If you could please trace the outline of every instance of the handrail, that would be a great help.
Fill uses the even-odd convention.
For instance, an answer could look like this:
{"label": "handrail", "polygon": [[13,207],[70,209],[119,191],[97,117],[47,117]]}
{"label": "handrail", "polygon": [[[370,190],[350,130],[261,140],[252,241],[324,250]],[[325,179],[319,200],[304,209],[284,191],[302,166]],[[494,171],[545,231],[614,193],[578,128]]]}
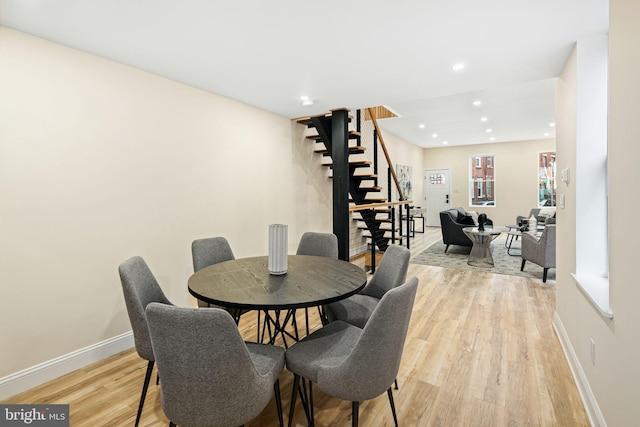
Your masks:
{"label": "handrail", "polygon": [[381,132],[376,119],[375,114],[372,108],[366,108],[377,132],[377,134],[380,140],[380,144],[383,150],[396,187],[399,195],[399,199],[403,201],[405,200],[405,196],[402,190],[398,179],[394,169]]}
{"label": "handrail", "polygon": [[391,202],[386,202],[358,205],[353,205],[349,207],[349,212],[364,210],[371,209],[379,207],[383,207],[399,205],[411,204],[413,202],[410,200],[401,200],[403,201]]}

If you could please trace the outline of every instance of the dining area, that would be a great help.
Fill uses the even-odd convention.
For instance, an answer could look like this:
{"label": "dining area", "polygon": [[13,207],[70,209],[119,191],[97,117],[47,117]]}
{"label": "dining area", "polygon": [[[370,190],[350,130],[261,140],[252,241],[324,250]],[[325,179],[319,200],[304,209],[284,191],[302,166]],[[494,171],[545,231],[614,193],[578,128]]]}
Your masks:
{"label": "dining area", "polygon": [[[554,314],[555,288],[544,285],[536,279],[483,272],[472,274],[465,270],[423,265],[410,261],[406,277],[416,277],[419,281],[397,375],[389,382],[399,425],[426,427],[448,425],[482,426],[519,424],[534,419],[537,425],[589,425],[578,391],[569,379],[571,374],[553,329],[548,325]],[[69,404],[71,425],[79,427],[108,426],[167,426],[170,420],[163,407],[163,387],[171,384],[155,357],[149,372],[149,360],[144,359],[145,335],[136,332],[136,340],[111,355],[5,400],[5,404],[36,402],[47,404]],[[230,312],[224,321],[234,346],[244,341],[250,360],[269,360],[258,356],[255,351],[273,347],[278,354],[271,367],[278,371],[284,352],[284,366],[278,377],[283,424],[299,427],[310,425],[303,396],[309,396],[309,376],[312,380],[313,419],[316,426],[347,426],[353,423],[353,401],[343,399],[313,380],[313,373],[301,368],[308,355],[303,342],[298,356],[295,341],[289,337],[285,348],[281,334],[276,337],[273,346],[257,343],[257,325],[264,323],[264,312],[249,310],[242,313],[238,324]],[[182,240],[176,251],[184,254],[186,267],[184,277],[172,286],[172,279],[164,273],[162,259],[151,255],[131,260],[114,258],[109,286],[117,294],[118,306],[130,331],[133,325],[127,314],[125,289],[135,281],[139,296],[148,294],[167,301],[164,305],[176,304],[178,309],[195,310],[198,315],[207,316],[206,303],[197,301],[188,291],[188,280],[209,256],[192,257],[190,246],[199,238]],[[392,270],[378,266],[375,275],[367,274],[367,287],[347,298],[327,304],[332,310],[325,313],[348,312],[354,323],[366,322],[368,307],[377,306],[374,289],[382,290]],[[202,327],[187,327],[168,341],[179,348],[174,354],[192,358],[189,366],[200,358],[195,349],[208,353],[219,347],[212,336],[211,320],[196,319]],[[358,425],[377,427],[395,425],[388,394],[388,388],[376,397],[358,402]],[[278,426],[280,421],[273,373],[260,390],[264,406],[254,418],[244,423],[246,427]],[[300,342],[306,338],[305,314],[308,314],[310,335],[324,328],[317,308],[297,309],[286,328],[294,336],[293,319],[297,320]],[[225,257],[242,254],[249,258],[258,255],[246,251],[232,234],[227,241],[208,237],[194,246],[211,247],[212,240],[234,249],[211,251]],[[419,252],[441,238],[440,229],[427,227],[426,235],[419,234],[412,243],[412,250]],[[196,372],[193,366],[187,371],[194,374],[193,387],[200,377],[208,378],[212,370],[220,377],[219,363],[209,358],[202,362],[208,373]],[[195,398],[185,407],[196,414],[210,406]],[[258,389],[241,386],[241,396],[255,398]],[[291,404],[296,371],[300,374],[295,402]],[[383,260],[391,266],[402,265],[387,252]],[[178,341],[190,333],[194,342],[187,344]],[[240,377],[234,374],[228,384],[240,384]],[[357,267],[365,266],[364,260],[351,259]],[[243,402],[228,396],[231,407]],[[261,371],[273,372],[268,365],[260,363]],[[289,249],[289,255],[297,255],[301,247]],[[337,331],[328,328],[327,336],[338,336]],[[321,353],[313,348],[308,353],[315,357]],[[126,281],[119,285],[118,269]],[[340,322],[333,325],[356,331]],[[207,255],[208,251],[199,248],[194,252]],[[372,361],[366,360],[360,366],[372,366]],[[287,353],[293,365],[287,367]],[[263,255],[269,255],[265,243]],[[282,321],[288,313],[280,312]]]}
{"label": "dining area", "polygon": [[[384,416],[397,427],[399,423],[393,392],[399,388],[397,379],[418,284],[418,278],[407,278],[410,250],[398,245],[391,245],[384,254],[375,274],[369,275],[358,265],[338,259],[337,238],[333,233],[306,232],[300,237],[296,251],[289,254],[285,239],[270,232],[268,255],[236,259],[227,238],[220,236],[195,239],[191,246],[194,271],[184,289],[197,300],[197,307],[174,305],[166,296],[143,257],[133,256],[118,266],[125,301],[133,332],[136,352],[147,364],[134,426],[145,425],[144,410],[147,394],[154,381],[160,392],[160,404],[170,426],[243,426],[268,411],[268,425],[315,425],[314,400],[318,395],[351,402],[350,425],[359,426],[360,403],[387,394],[389,408]],[[282,382],[290,386],[290,393],[281,391]]]}

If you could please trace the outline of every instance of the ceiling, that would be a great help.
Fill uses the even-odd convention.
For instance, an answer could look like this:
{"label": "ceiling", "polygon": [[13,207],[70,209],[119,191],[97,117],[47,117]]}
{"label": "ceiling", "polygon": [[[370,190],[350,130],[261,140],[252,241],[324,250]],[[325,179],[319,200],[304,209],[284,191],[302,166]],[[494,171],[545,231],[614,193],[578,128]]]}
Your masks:
{"label": "ceiling", "polygon": [[[335,108],[360,108],[385,105],[401,117],[381,120],[381,127],[417,145],[426,147],[483,143],[540,139],[554,136],[554,83],[577,40],[608,32],[608,0],[420,0],[350,0],[236,0],[0,0],[0,24],[150,72],[291,118],[323,113]],[[465,69],[453,72],[451,66],[462,62]],[[303,94],[314,103],[310,106],[302,106]],[[471,105],[477,99],[482,105]]]}

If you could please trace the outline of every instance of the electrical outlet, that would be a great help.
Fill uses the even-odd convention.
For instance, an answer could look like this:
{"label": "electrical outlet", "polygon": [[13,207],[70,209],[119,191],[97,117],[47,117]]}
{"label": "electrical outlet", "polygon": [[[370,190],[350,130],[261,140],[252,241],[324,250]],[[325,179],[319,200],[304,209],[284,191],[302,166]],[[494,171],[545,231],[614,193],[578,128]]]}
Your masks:
{"label": "electrical outlet", "polygon": [[595,366],[595,343],[594,339],[591,338],[590,341],[590,353],[589,351],[590,360],[593,366]]}

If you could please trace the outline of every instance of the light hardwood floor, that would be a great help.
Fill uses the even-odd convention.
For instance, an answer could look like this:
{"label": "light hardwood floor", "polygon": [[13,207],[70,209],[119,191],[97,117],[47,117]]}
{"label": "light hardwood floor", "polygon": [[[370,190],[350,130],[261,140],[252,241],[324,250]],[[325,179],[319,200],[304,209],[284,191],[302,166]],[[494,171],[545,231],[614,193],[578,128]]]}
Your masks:
{"label": "light hardwood floor", "polygon": [[[576,387],[551,323],[555,305],[555,284],[526,278],[410,264],[409,276],[417,276],[420,282],[398,379],[400,389],[393,390],[400,426],[589,426],[588,421]],[[113,356],[9,399],[1,403],[70,403],[71,426],[133,426],[146,366],[133,349]],[[350,426],[352,404],[325,395],[316,388],[314,394],[316,426]],[[385,394],[360,405],[360,426],[392,426],[393,422],[387,398]],[[168,426],[160,405],[159,386],[151,384],[140,426]],[[412,252],[416,254],[439,238],[439,228],[428,228],[426,234],[418,234],[412,241]],[[246,426],[276,426],[278,422],[273,399],[262,413]],[[285,369],[280,378],[284,413],[287,420],[293,375]],[[240,331],[246,339],[255,340],[256,316],[248,312],[240,321]],[[307,425],[299,400],[293,420],[296,426]],[[319,327],[317,316],[312,309],[313,328]]]}

